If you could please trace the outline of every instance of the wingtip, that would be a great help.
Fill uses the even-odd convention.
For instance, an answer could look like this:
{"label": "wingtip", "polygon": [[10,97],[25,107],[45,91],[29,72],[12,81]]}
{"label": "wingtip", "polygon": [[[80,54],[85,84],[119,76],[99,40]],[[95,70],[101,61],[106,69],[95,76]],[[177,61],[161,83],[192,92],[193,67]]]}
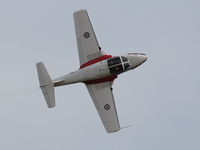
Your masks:
{"label": "wingtip", "polygon": [[81,12],[87,11],[86,12],[88,11],[85,9],[81,9],[76,11],[75,10],[74,14]]}
{"label": "wingtip", "polygon": [[117,132],[122,128],[119,128],[115,130],[110,131],[112,130],[106,130],[107,133],[113,133]]}

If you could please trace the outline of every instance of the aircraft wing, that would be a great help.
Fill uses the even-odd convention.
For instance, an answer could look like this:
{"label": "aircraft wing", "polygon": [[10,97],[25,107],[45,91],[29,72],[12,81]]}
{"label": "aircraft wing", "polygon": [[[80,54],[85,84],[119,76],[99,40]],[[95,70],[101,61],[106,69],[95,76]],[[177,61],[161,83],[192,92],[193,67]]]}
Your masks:
{"label": "aircraft wing", "polygon": [[74,19],[76,34],[78,48],[79,54],[80,65],[82,65],[87,62],[91,60],[99,57],[103,55],[103,54],[99,45],[94,31],[88,15],[87,10],[81,10],[74,13]]}
{"label": "aircraft wing", "polygon": [[92,84],[86,84],[88,90],[90,94],[95,106],[102,121],[107,132],[110,133],[120,130],[120,127],[118,118],[115,104],[113,94],[111,88],[112,83],[110,82],[102,82],[104,83]]}

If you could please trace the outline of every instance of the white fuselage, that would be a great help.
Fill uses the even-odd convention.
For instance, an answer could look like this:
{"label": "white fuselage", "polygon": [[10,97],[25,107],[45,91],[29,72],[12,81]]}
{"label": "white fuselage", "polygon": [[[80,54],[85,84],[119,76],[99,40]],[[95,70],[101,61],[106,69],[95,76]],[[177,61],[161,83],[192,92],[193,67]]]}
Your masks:
{"label": "white fuselage", "polygon": [[131,69],[133,69],[140,65],[145,61],[146,61],[147,57],[145,54],[132,53],[127,55],[115,57],[108,59],[100,61],[80,69],[58,78],[54,80],[53,79],[55,86],[60,86],[68,84],[71,84],[79,82],[86,82],[100,79],[105,78],[111,76],[117,75],[127,71]]}

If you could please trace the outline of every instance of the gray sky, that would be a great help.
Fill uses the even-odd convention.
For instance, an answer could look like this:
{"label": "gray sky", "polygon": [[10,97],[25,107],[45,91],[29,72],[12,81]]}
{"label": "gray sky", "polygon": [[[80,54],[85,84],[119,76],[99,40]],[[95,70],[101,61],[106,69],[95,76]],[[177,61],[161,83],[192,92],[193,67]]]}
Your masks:
{"label": "gray sky", "polygon": [[[37,0],[33,1],[23,0],[0,0],[0,7],[0,82],[0,146],[2,150],[43,149],[53,150],[58,149],[89,150],[87,149],[106,150],[114,149],[119,150],[123,149],[142,150],[200,150],[200,132],[200,81],[199,60],[200,52],[200,1],[196,0],[170,0],[166,1],[156,0],[126,0],[122,1],[110,0],[101,0],[94,1],[84,0]],[[107,134],[98,115],[85,85],[81,83],[56,88],[56,108],[48,109],[39,87],[38,79],[35,64],[40,61],[44,62],[52,78],[66,74],[79,68],[79,62],[72,13],[83,8],[87,9],[94,27],[98,40],[102,48],[107,54],[122,55],[132,52],[139,52],[147,54],[149,58],[143,65],[132,71],[120,75],[113,85],[116,103],[121,126],[131,125],[133,126],[112,134]]]}

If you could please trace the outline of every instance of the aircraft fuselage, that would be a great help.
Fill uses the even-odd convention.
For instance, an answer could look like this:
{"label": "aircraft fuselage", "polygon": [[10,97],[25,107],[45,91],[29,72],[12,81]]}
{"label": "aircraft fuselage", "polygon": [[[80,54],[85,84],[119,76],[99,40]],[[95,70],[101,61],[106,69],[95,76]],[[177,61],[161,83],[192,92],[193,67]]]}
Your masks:
{"label": "aircraft fuselage", "polygon": [[53,80],[55,86],[59,86],[81,82],[88,84],[100,83],[102,82],[109,81],[113,81],[117,76],[118,75],[129,70],[133,69],[137,67],[147,60],[148,57],[144,54],[138,53],[131,53],[123,56],[112,57],[108,59],[107,58],[107,57],[111,55],[106,55],[102,56],[102,59],[106,58],[105,59],[106,60],[99,60],[97,57],[96,61],[94,60],[90,61],[88,64],[84,64],[77,70],[68,74]]}

